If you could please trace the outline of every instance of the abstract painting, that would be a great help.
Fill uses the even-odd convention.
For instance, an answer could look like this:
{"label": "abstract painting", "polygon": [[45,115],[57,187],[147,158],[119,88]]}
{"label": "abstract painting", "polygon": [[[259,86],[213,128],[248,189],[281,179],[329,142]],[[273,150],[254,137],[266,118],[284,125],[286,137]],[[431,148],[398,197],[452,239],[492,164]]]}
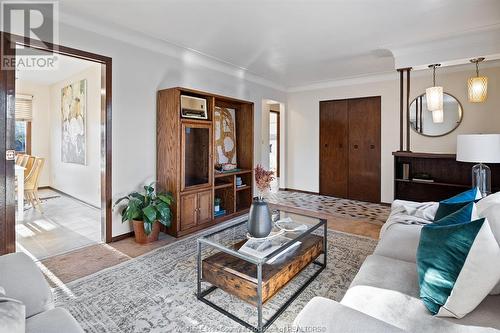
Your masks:
{"label": "abstract painting", "polygon": [[62,123],[61,158],[62,162],[86,165],[86,137],[87,93],[87,80],[79,80],[61,89],[61,113]]}
{"label": "abstract painting", "polygon": [[216,107],[214,112],[215,132],[215,136],[216,164],[237,164],[236,153],[236,138],[235,115],[235,110],[233,109]]}

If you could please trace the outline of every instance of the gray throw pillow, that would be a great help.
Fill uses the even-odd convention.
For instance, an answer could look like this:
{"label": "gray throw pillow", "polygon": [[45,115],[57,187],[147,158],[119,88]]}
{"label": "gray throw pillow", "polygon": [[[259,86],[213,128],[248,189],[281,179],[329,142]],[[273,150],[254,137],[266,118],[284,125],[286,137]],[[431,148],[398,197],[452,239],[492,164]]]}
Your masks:
{"label": "gray throw pillow", "polygon": [[3,296],[4,294],[4,289],[0,286],[0,327],[2,330],[2,332],[17,333],[25,333],[25,305],[20,301]]}

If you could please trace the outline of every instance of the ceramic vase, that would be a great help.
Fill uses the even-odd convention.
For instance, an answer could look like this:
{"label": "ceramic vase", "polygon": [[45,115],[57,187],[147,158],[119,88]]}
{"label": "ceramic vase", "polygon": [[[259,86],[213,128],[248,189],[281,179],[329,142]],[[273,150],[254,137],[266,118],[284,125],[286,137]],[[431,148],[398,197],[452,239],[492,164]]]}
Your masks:
{"label": "ceramic vase", "polygon": [[270,210],[267,203],[262,199],[257,197],[253,199],[252,204],[250,208],[249,217],[247,223],[247,227],[249,234],[253,237],[258,238],[262,238],[267,237],[270,233],[272,229],[272,218]]}

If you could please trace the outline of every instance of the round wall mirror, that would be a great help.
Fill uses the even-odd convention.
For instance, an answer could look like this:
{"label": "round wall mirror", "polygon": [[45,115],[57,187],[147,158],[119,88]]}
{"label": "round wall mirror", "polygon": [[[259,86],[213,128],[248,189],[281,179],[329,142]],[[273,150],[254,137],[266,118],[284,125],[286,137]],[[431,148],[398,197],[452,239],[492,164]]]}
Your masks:
{"label": "round wall mirror", "polygon": [[456,129],[461,123],[463,116],[463,108],[459,101],[453,96],[448,93],[444,93],[443,98],[443,111],[430,111],[427,109],[426,94],[424,93],[413,100],[410,106],[410,125],[413,130],[419,134],[426,136],[435,137],[442,136],[450,133]]}

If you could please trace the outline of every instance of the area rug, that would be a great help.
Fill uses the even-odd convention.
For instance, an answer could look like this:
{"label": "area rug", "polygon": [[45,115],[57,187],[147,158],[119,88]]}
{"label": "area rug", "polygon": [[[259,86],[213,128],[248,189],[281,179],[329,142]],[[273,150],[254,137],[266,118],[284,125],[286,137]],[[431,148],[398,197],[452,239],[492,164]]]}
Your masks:
{"label": "area rug", "polygon": [[[250,331],[196,299],[196,238],[200,235],[184,239],[118,265],[54,289],[56,304],[69,310],[86,332],[246,332]],[[285,332],[290,328],[295,317],[308,301],[315,296],[321,296],[340,301],[365,258],[372,253],[376,245],[376,240],[328,230],[328,266],[302,293],[268,330],[268,332]],[[256,312],[255,308],[217,289],[209,296],[212,301],[243,319],[255,324]],[[316,268],[307,268],[275,296],[265,304],[264,318],[269,318]],[[244,227],[236,227],[222,233],[218,237],[231,242],[245,233]]]}
{"label": "area rug", "polygon": [[280,191],[268,194],[267,201],[274,204],[302,209],[308,211],[327,214],[333,217],[339,217],[355,221],[361,221],[379,225],[383,225],[387,219],[390,213],[390,207],[385,205],[360,201],[306,193],[290,191]]}

